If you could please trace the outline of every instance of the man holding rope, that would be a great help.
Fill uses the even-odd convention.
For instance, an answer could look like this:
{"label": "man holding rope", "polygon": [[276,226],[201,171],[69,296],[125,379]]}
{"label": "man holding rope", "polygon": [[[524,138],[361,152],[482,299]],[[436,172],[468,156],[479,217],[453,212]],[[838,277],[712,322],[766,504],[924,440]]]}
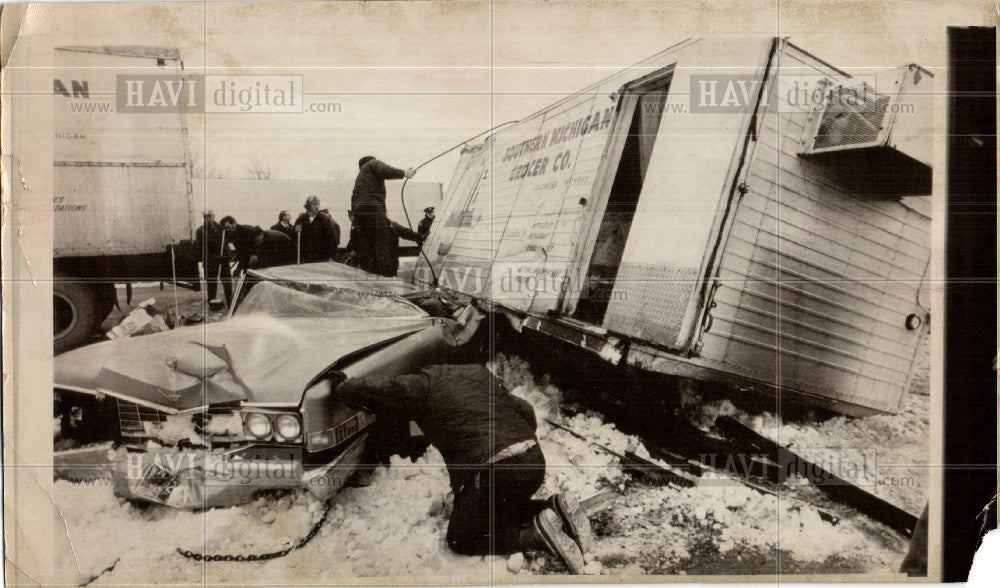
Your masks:
{"label": "man holding rope", "polygon": [[396,249],[398,242],[397,232],[387,217],[385,180],[412,178],[416,171],[411,168],[403,170],[388,165],[369,155],[359,159],[359,171],[352,194],[352,215],[357,237],[356,248],[359,268],[374,274],[395,277],[396,259]]}

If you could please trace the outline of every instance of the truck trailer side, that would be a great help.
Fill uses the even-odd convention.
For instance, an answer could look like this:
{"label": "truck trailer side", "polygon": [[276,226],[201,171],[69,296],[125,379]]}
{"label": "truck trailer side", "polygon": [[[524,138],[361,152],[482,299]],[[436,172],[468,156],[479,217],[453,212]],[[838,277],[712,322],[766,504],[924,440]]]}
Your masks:
{"label": "truck trailer side", "polygon": [[[926,159],[932,75],[914,65],[883,77],[883,88],[871,87],[782,39],[686,40],[639,64],[503,129],[463,154],[425,248],[435,272],[416,272],[417,279],[437,277],[439,286],[504,311],[516,329],[537,331],[591,351],[613,364],[767,392],[851,414],[897,411],[912,375],[930,314],[922,285],[929,268],[929,163]],[[902,96],[918,106],[902,121],[890,108]],[[846,107],[834,98],[846,89],[863,93],[861,100]],[[809,97],[799,102],[791,97],[808,86]],[[857,161],[878,161],[861,169]]]}
{"label": "truck trailer side", "polygon": [[161,111],[129,112],[120,101],[137,82],[148,86],[159,84],[168,91],[183,84],[183,65],[176,49],[141,46],[55,47],[53,83],[53,275],[54,352],[58,353],[86,341],[109,313],[116,301],[115,283],[175,280],[197,285],[197,257],[192,246],[195,212],[192,200],[191,163],[183,105],[165,106]]}

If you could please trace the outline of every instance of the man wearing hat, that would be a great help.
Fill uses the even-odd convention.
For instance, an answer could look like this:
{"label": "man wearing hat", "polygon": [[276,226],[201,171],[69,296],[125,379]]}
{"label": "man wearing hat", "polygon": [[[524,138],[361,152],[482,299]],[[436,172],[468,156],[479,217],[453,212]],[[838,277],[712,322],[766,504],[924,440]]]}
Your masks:
{"label": "man wearing hat", "polygon": [[418,224],[417,232],[425,239],[429,233],[431,227],[435,217],[434,212],[435,208],[432,206],[424,209],[425,216]]}
{"label": "man wearing hat", "polygon": [[395,168],[369,155],[359,159],[359,170],[352,193],[352,217],[356,240],[355,244],[357,255],[358,265],[361,269],[378,275],[395,276],[396,252],[399,238],[387,216],[385,181],[414,177],[415,172],[412,168],[405,170]]}
{"label": "man wearing hat", "polygon": [[326,209],[320,210],[320,200],[316,195],[310,195],[303,206],[307,210],[299,216],[295,223],[296,238],[297,244],[300,248],[300,259],[302,263],[321,262],[337,258],[337,253],[340,237],[340,228]]}
{"label": "man wearing hat", "polygon": [[196,243],[202,259],[204,275],[207,285],[207,294],[209,302],[213,301],[217,293],[217,277],[221,280],[227,306],[232,301],[232,277],[229,262],[225,255],[223,247],[223,229],[215,220],[214,210],[206,210],[203,214],[204,224],[196,230]]}

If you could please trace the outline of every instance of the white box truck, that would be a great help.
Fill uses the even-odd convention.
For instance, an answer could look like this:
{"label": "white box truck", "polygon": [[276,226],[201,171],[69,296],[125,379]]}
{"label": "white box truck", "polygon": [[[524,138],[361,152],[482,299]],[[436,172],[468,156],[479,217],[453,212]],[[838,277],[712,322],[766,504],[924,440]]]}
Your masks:
{"label": "white box truck", "polygon": [[53,76],[53,290],[54,345],[56,354],[88,340],[116,303],[115,283],[174,281],[197,288],[197,256],[192,243],[196,212],[192,199],[191,162],[183,105],[163,112],[130,113],[120,108],[117,84],[123,76],[157,76],[161,82],[174,76],[179,84],[183,82],[183,64],[176,49],[144,46],[77,46],[55,48]]}

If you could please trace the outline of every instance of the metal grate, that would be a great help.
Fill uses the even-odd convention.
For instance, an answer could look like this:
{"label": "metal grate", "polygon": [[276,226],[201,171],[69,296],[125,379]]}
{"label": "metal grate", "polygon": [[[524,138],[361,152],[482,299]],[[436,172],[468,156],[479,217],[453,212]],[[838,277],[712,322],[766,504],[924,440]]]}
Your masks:
{"label": "metal grate", "polygon": [[838,94],[834,91],[825,111],[814,142],[814,149],[819,149],[876,142],[882,129],[883,123],[890,98],[887,96],[874,94],[861,97],[855,95],[853,100],[838,99]]}
{"label": "metal grate", "polygon": [[147,433],[143,422],[149,422],[159,424],[166,420],[167,414],[161,411],[124,400],[117,399],[120,431],[123,439],[143,439],[152,436]]}

